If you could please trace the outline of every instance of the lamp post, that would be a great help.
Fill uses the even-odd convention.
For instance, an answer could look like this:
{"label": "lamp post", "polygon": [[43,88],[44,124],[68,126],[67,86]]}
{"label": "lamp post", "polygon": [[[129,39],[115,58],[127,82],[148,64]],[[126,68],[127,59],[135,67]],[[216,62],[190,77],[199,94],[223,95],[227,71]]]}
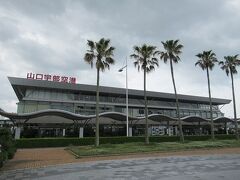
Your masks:
{"label": "lamp post", "polygon": [[129,135],[129,130],[128,115],[128,74],[127,65],[128,67],[127,61],[127,57],[126,60],[126,65],[119,69],[118,72],[122,72],[125,68],[126,70],[126,132],[128,138]]}

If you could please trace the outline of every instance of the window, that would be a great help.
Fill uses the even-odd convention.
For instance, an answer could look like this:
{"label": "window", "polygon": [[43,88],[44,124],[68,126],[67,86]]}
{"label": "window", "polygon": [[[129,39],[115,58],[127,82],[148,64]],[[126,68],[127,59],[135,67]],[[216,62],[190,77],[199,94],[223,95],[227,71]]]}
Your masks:
{"label": "window", "polygon": [[118,112],[123,112],[123,108],[119,107],[115,107],[115,111]]}
{"label": "window", "polygon": [[38,91],[36,90],[35,89],[32,93],[32,97],[34,98],[38,98]]}
{"label": "window", "polygon": [[49,100],[51,97],[51,92],[49,91],[45,91],[45,99]]}
{"label": "window", "polygon": [[195,116],[196,115],[195,111],[190,111],[189,115],[191,116]]}
{"label": "window", "polygon": [[44,96],[45,94],[43,90],[39,90],[38,98],[40,99],[44,99],[46,97]]}
{"label": "window", "polygon": [[207,118],[209,119],[211,116],[210,112],[207,112]]}
{"label": "window", "polygon": [[24,108],[24,113],[28,113],[37,111],[37,103],[35,102],[26,102]]}
{"label": "window", "polygon": [[202,114],[201,112],[202,118],[207,118],[207,113],[206,112],[202,112]]}
{"label": "window", "polygon": [[144,114],[144,110],[143,109],[139,109],[139,114]]}
{"label": "window", "polygon": [[57,98],[57,92],[53,91],[51,94],[51,99],[56,100]]}
{"label": "window", "polygon": [[39,102],[38,105],[38,110],[50,109],[50,103],[46,102]]}

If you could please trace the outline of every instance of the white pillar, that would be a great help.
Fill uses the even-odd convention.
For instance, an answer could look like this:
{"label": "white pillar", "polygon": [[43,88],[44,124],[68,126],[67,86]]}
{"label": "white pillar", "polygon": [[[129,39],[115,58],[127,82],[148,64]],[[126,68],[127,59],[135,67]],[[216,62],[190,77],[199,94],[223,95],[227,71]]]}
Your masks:
{"label": "white pillar", "polygon": [[64,138],[65,136],[65,129],[64,128],[62,133]]}
{"label": "white pillar", "polygon": [[178,135],[178,126],[175,126],[175,135]]}
{"label": "white pillar", "polygon": [[81,127],[79,129],[79,138],[83,138],[84,129],[85,128]]}
{"label": "white pillar", "polygon": [[20,127],[16,127],[15,132],[15,139],[20,139],[21,129]]}
{"label": "white pillar", "polygon": [[226,123],[225,121],[225,127],[226,133],[228,136],[228,134],[227,121]]}
{"label": "white pillar", "polygon": [[129,135],[128,133],[129,137],[132,137],[132,127],[129,127],[129,132],[128,130]]}
{"label": "white pillar", "polygon": [[167,134],[165,135],[171,136],[170,127],[168,126],[166,130],[167,132]]}
{"label": "white pillar", "polygon": [[171,136],[172,134],[170,126],[168,128],[168,136]]}
{"label": "white pillar", "polygon": [[169,123],[170,124],[169,120],[168,119],[167,124],[167,135],[170,136],[171,136],[170,127]]}
{"label": "white pillar", "polygon": [[152,134],[152,126],[149,126],[148,129],[148,135],[151,136]]}

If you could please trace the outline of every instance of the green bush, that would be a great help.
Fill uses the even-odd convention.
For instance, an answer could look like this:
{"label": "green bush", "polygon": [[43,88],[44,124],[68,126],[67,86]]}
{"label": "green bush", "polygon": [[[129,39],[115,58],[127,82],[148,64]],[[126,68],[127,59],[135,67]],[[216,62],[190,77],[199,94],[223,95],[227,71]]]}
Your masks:
{"label": "green bush", "polygon": [[[92,137],[86,137],[81,139],[77,138],[31,138],[27,139],[27,138],[16,140],[16,144],[17,148],[30,148],[49,147],[65,147],[71,145],[78,146],[89,145],[93,145],[96,138]],[[132,137],[128,137],[122,136],[124,137],[100,137],[100,144],[117,144],[135,142],[144,142],[145,138],[145,137],[140,136]],[[158,142],[156,143],[165,142],[175,142],[179,141],[179,137],[175,136],[154,136],[150,137],[150,142]],[[185,136],[185,140],[188,141],[203,141],[208,140],[212,137],[208,136]],[[234,135],[216,135],[216,139],[222,140],[227,139],[235,139]]]}
{"label": "green bush", "polygon": [[2,167],[4,162],[8,159],[8,153],[6,151],[2,151],[1,153],[0,151],[0,169]]}
{"label": "green bush", "polygon": [[8,154],[8,159],[12,159],[14,156],[16,152],[16,148],[15,145],[11,147],[8,149],[7,156]]}
{"label": "green bush", "polygon": [[1,146],[0,161],[1,166],[5,160],[6,161],[7,159],[11,159],[13,158],[16,151],[15,142],[12,137],[12,135],[10,129],[4,128],[0,128],[0,142]]}
{"label": "green bush", "polygon": [[28,138],[30,139],[25,138],[27,139],[22,139],[16,140],[16,144],[17,148],[30,148],[47,147],[64,147],[70,145],[89,145],[94,143],[94,138],[81,138],[83,139],[75,138]]}
{"label": "green bush", "polygon": [[0,169],[3,165],[4,160],[5,162],[4,153],[3,152],[0,152]]}
{"label": "green bush", "polygon": [[233,134],[229,134],[231,135],[215,135],[216,139],[222,140],[235,139],[236,139],[236,136]]}

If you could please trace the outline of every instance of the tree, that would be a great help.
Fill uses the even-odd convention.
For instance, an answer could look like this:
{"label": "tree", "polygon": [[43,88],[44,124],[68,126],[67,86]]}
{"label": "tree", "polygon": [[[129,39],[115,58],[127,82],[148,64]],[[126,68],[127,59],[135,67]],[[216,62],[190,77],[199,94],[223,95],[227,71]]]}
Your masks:
{"label": "tree", "polygon": [[95,135],[96,137],[95,142],[95,146],[99,146],[99,87],[100,71],[104,72],[106,68],[107,69],[110,69],[110,65],[113,64],[114,64],[115,60],[113,58],[113,52],[115,49],[114,47],[110,46],[110,41],[111,40],[102,38],[97,42],[95,42],[88,40],[87,47],[88,45],[89,49],[85,55],[84,60],[91,65],[92,69],[94,64],[94,62],[97,70],[97,80],[96,99],[96,130]]}
{"label": "tree", "polygon": [[158,60],[155,56],[159,54],[159,51],[156,50],[158,49],[154,46],[143,44],[141,47],[137,46],[133,46],[134,54],[130,55],[130,57],[135,59],[134,64],[135,67],[138,67],[138,71],[143,70],[144,74],[144,93],[145,111],[145,143],[148,144],[149,144],[148,125],[148,111],[147,104],[146,85],[146,76],[147,74],[155,69],[155,66],[158,66]]}
{"label": "tree", "polygon": [[210,82],[209,70],[212,70],[216,62],[218,62],[217,57],[216,59],[216,54],[211,50],[209,51],[203,51],[203,52],[196,55],[199,59],[195,64],[195,66],[199,65],[198,66],[203,69],[201,70],[206,70],[207,72],[208,87],[209,97],[210,110],[211,128],[211,138],[213,141],[215,137],[214,134],[214,124],[213,120],[212,105],[211,91]]}
{"label": "tree", "polygon": [[174,87],[174,91],[176,100],[177,112],[178,121],[180,140],[182,142],[184,142],[184,139],[182,127],[182,123],[180,117],[179,106],[179,102],[176,87],[175,80],[174,76],[173,63],[177,63],[180,61],[180,57],[179,56],[182,52],[183,45],[181,44],[179,44],[179,40],[167,40],[166,42],[162,42],[163,46],[165,51],[162,51],[160,55],[160,57],[166,64],[169,60],[170,64],[171,74],[173,86]]}
{"label": "tree", "polygon": [[219,65],[221,65],[221,69],[225,71],[228,77],[229,73],[231,77],[232,89],[233,102],[234,116],[236,139],[239,140],[238,125],[237,120],[236,107],[235,96],[234,83],[233,74],[237,74],[237,71],[236,67],[240,65],[240,60],[238,59],[238,55],[234,55],[236,56],[226,56],[224,57],[225,61],[221,61],[220,60]]}

